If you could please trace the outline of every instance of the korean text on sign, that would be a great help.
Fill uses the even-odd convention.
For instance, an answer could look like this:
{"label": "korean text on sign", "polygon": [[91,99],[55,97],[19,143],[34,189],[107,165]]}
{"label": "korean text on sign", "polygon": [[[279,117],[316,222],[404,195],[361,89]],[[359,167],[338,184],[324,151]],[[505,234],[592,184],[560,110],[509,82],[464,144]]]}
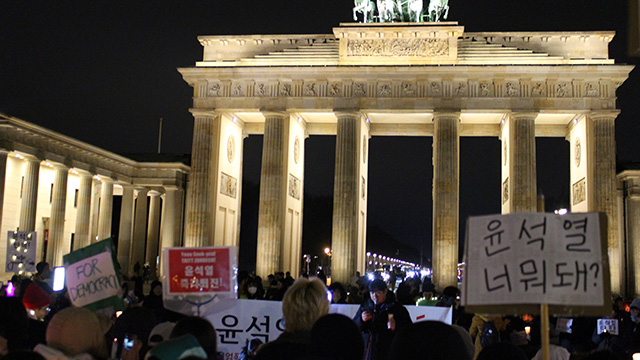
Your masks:
{"label": "korean text on sign", "polygon": [[231,283],[230,255],[228,248],[205,248],[201,249],[170,249],[168,253],[169,261],[169,293],[197,293],[220,292],[228,292],[232,290]]}
{"label": "korean text on sign", "polygon": [[500,215],[473,217],[469,219],[467,263],[465,270],[466,304],[528,304],[535,303],[564,304],[569,303],[577,305],[593,306],[602,305],[604,288],[599,218],[597,213],[568,214],[563,216],[551,214],[530,213],[526,214]]}

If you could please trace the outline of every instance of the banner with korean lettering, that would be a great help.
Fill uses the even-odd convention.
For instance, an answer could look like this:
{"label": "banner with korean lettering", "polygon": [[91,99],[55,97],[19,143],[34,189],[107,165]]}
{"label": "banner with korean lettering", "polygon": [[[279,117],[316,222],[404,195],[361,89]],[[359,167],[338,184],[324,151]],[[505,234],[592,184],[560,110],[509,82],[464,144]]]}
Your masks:
{"label": "banner with korean lettering", "polygon": [[[238,359],[240,353],[247,342],[253,339],[257,339],[264,343],[275,340],[281,334],[284,329],[282,310],[282,303],[277,301],[239,299],[235,301],[233,306],[209,314],[205,317],[210,321],[216,330],[218,337],[217,349],[224,354],[222,359]],[[432,320],[451,324],[452,309],[444,307],[418,306],[405,306],[409,312],[411,318],[413,322]],[[329,312],[342,314],[350,318],[354,317],[360,305],[332,304]]]}
{"label": "banner with korean lettering", "polygon": [[169,248],[163,249],[162,276],[164,282],[163,291],[164,307],[184,314],[195,315],[202,315],[208,313],[219,301],[237,298],[237,247],[199,247],[197,248]]}
{"label": "banner with korean lettering", "polygon": [[555,305],[566,309],[557,313],[573,313],[568,309],[582,306],[597,309],[606,307],[609,290],[608,259],[605,248],[606,240],[602,241],[606,228],[606,220],[600,213],[576,213],[564,215],[541,213],[521,213],[517,214],[470,217],[467,224],[467,236],[463,283],[463,304],[469,306],[543,304]]}

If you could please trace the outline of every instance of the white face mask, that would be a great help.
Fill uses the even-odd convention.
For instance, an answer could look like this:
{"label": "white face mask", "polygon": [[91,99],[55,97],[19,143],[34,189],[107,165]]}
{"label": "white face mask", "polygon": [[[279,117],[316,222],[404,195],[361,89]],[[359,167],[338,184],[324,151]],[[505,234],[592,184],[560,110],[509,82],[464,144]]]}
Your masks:
{"label": "white face mask", "polygon": [[249,294],[253,295],[254,294],[257,292],[257,287],[248,287],[248,290]]}

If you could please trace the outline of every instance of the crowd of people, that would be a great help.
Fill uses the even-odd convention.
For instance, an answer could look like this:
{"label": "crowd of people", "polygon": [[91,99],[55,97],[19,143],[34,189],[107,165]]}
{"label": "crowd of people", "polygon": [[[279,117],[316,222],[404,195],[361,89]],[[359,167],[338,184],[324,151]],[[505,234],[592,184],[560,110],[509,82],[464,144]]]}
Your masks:
{"label": "crowd of people", "polygon": [[[395,279],[369,278],[355,274],[348,284],[334,283],[327,286],[327,280],[323,273],[294,279],[287,273],[278,272],[265,279],[241,271],[238,275],[238,298],[281,301],[284,330],[276,339],[263,344],[259,341],[248,341],[238,360],[297,360],[301,359],[326,360],[444,359],[449,360],[518,360],[541,359],[540,319],[532,316],[509,316],[466,313],[459,303],[460,289],[451,286],[438,293],[430,278],[408,277],[396,283]],[[4,290],[0,299],[0,360],[24,359],[29,360],[95,360],[118,359],[126,360],[221,359],[217,346],[218,337],[215,328],[207,319],[181,315],[165,309],[162,299],[162,282],[142,280],[149,292],[145,295],[137,280],[124,281],[122,295],[126,309],[120,314],[104,311],[95,312],[72,306],[65,291],[54,292],[49,284],[49,266],[41,262],[32,278],[14,277],[15,296],[8,296]],[[618,297],[613,302],[612,312],[606,318],[617,320],[618,332],[598,332],[597,318],[578,317],[572,319],[550,318],[550,360],[587,359],[631,360],[633,354],[640,351],[640,297],[630,302]],[[422,321],[413,323],[404,305],[415,305],[453,307],[452,325],[434,321]],[[330,312],[331,303],[360,305],[354,318]]]}

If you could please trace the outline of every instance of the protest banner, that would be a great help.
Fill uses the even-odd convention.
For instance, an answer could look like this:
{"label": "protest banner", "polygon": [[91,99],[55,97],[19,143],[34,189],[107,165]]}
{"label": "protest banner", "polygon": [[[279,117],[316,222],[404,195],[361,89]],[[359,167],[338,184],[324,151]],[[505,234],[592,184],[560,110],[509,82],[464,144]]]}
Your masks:
{"label": "protest banner", "polygon": [[65,282],[72,305],[79,307],[85,307],[93,311],[111,307],[120,311],[123,307],[123,303],[118,294],[120,290],[119,274],[116,266],[115,249],[112,239],[109,238],[63,256],[65,272]]}
{"label": "protest banner", "polygon": [[[218,337],[217,350],[223,354],[223,359],[237,359],[243,347],[250,340],[256,338],[264,343],[275,340],[282,332],[284,328],[282,309],[282,302],[278,301],[237,299],[233,301],[233,305],[222,310],[209,313],[206,317],[212,324],[216,330]],[[409,312],[411,318],[414,322],[431,320],[444,322],[451,325],[452,309],[445,307],[419,306],[405,306]],[[350,318],[354,317],[360,305],[340,304],[331,304],[330,313],[340,313]]]}
{"label": "protest banner", "polygon": [[187,248],[163,248],[162,274],[163,286],[163,299],[165,307],[174,311],[190,315],[202,315],[208,313],[212,307],[228,300],[235,300],[237,296],[237,247],[209,247]]}
{"label": "protest banner", "polygon": [[606,247],[606,215],[597,213],[576,213],[564,215],[541,213],[521,213],[506,215],[493,215],[468,218],[467,235],[463,281],[462,302],[470,312],[478,312],[504,314],[540,314],[542,304],[549,304],[549,313],[572,315],[600,315],[609,313],[611,308],[609,271]]}
{"label": "protest banner", "polygon": [[36,232],[22,231],[8,231],[7,240],[6,262],[5,271],[8,272],[19,272],[23,271],[28,272],[36,272],[35,264],[37,239]]}

